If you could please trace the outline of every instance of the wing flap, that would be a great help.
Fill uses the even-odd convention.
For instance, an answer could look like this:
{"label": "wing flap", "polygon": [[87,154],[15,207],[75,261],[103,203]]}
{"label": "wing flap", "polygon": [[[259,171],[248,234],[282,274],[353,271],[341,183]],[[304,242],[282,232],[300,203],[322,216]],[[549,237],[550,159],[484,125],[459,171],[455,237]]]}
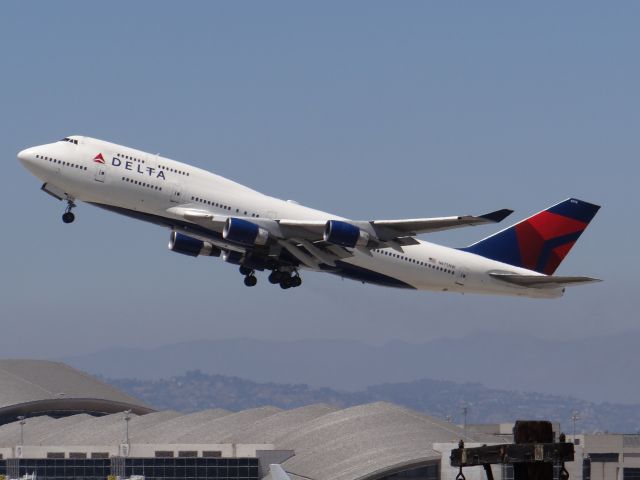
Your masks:
{"label": "wing flap", "polygon": [[284,238],[301,238],[306,240],[315,241],[322,239],[325,227],[327,222],[325,221],[306,221],[283,219],[277,220],[277,221]]}
{"label": "wing flap", "polygon": [[499,280],[525,287],[536,288],[559,288],[603,281],[600,279],[581,276],[558,276],[536,275],[525,275],[501,273],[490,273],[490,276]]}

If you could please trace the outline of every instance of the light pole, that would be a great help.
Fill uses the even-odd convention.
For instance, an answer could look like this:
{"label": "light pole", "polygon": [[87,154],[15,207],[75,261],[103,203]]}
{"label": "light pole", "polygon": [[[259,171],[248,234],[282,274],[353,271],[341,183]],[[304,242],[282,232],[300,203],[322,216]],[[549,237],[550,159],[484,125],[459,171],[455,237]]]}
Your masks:
{"label": "light pole", "polygon": [[125,442],[128,447],[129,445],[129,422],[131,418],[131,410],[127,410],[122,413],[124,413],[125,427]]}
{"label": "light pole", "polygon": [[575,410],[574,410],[571,417],[573,424],[573,442],[575,445],[576,437],[576,421],[580,419],[579,412]]}
{"label": "light pole", "polygon": [[462,409],[463,416],[464,422],[463,421],[464,435],[466,441],[467,435],[467,416],[469,411],[469,407],[465,404],[463,404]]}
{"label": "light pole", "polygon": [[26,416],[18,416],[20,427],[20,446],[23,446],[24,444],[24,426],[26,422],[25,417]]}

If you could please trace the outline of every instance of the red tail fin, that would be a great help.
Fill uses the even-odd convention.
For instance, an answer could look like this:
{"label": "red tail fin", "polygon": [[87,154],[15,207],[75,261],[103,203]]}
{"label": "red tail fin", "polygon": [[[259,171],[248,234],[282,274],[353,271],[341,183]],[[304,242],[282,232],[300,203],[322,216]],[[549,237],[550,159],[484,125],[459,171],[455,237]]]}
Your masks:
{"label": "red tail fin", "polygon": [[599,206],[573,198],[570,198],[519,223],[461,250],[463,250],[508,264],[532,270],[549,275],[553,274],[600,208]]}

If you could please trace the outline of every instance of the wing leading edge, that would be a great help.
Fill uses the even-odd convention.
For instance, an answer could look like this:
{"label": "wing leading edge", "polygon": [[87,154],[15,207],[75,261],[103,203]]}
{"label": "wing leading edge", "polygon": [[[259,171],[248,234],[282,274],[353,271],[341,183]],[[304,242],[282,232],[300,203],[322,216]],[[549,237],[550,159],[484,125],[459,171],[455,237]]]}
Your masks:
{"label": "wing leading edge", "polygon": [[[390,241],[396,241],[404,237],[412,237],[420,234],[436,232],[456,228],[501,222],[505,218],[511,214],[513,210],[503,209],[483,215],[477,216],[468,215],[460,216],[409,219],[387,220],[357,221],[343,220],[348,223],[374,235],[376,239],[383,242]],[[272,234],[281,239],[304,239],[313,242],[322,240],[327,221],[311,220],[313,221],[298,220],[239,217],[267,228]],[[169,208],[168,212],[179,215],[185,219],[216,230],[221,231],[228,216],[215,214],[203,209],[181,206]],[[414,242],[400,242],[400,244],[410,244]]]}
{"label": "wing leading edge", "polygon": [[[223,236],[228,241],[225,234],[225,224],[236,218],[258,226],[266,231],[271,239],[269,245],[275,244],[285,249],[294,257],[309,268],[319,268],[319,264],[334,266],[336,261],[353,255],[352,249],[356,249],[371,256],[370,249],[390,247],[402,253],[402,247],[418,244],[415,235],[457,228],[499,222],[511,214],[512,210],[504,209],[478,216],[473,215],[412,219],[360,221],[340,220],[301,220],[237,217],[222,215],[189,205],[183,205],[170,208],[166,211]],[[334,222],[348,225],[365,241],[355,244],[335,243],[327,237],[328,225]],[[253,247],[244,243],[241,249],[246,250]],[[212,239],[220,247],[219,239]]]}
{"label": "wing leading edge", "polygon": [[514,210],[506,209],[501,209],[484,215],[476,216],[469,215],[434,218],[408,219],[402,220],[375,220],[370,222],[378,237],[382,240],[387,240],[405,236],[413,236],[425,233],[430,233],[467,226],[473,226],[492,223],[499,223],[512,213]]}

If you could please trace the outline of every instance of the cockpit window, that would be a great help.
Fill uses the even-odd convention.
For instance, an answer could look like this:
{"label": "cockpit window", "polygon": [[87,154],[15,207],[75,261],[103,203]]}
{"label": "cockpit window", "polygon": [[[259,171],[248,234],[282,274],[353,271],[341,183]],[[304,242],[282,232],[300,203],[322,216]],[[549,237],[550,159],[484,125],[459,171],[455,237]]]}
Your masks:
{"label": "cockpit window", "polygon": [[78,145],[78,140],[66,137],[61,140],[62,141],[64,141],[72,143],[76,145]]}

